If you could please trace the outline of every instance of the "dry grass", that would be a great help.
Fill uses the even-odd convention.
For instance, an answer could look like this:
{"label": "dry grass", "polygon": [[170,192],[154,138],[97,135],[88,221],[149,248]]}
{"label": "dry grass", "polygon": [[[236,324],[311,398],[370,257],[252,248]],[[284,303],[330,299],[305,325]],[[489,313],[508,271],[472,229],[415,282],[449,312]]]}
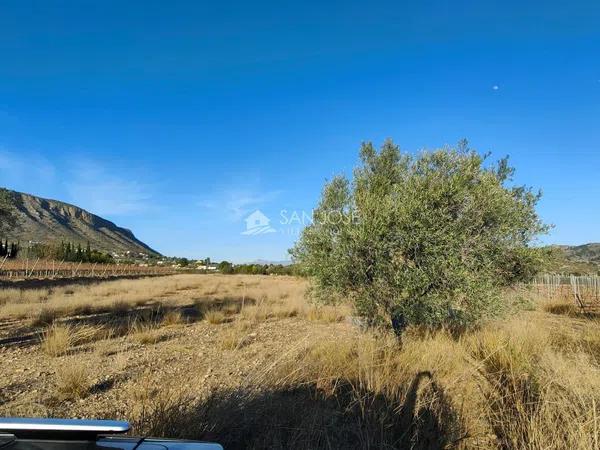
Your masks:
{"label": "dry grass", "polygon": [[34,312],[30,319],[30,323],[32,327],[46,326],[52,324],[57,317],[56,313],[53,309],[42,307],[42,308]]}
{"label": "dry grass", "polygon": [[[250,376],[247,385],[214,391],[210,396],[183,408],[175,407],[182,400],[181,393],[162,400],[159,415],[142,418],[138,426],[147,431],[164,432],[161,423],[175,424],[168,430],[180,437],[213,437],[231,448],[286,448],[292,446],[303,448],[413,448],[597,449],[600,436],[600,324],[594,321],[556,317],[557,305],[542,303],[539,310],[520,314],[508,320],[487,325],[481,329],[457,337],[443,331],[433,332],[410,328],[401,342],[387,335],[357,334],[351,339],[324,341],[281,354],[271,366]],[[280,298],[245,307],[241,312],[242,323],[260,323],[272,319],[302,318],[321,323],[333,323],[343,320],[347,312],[343,308],[279,303]],[[223,350],[235,351],[246,345],[247,330],[237,329],[237,322],[223,332],[220,345]],[[189,431],[190,423],[197,424],[197,434]],[[330,418],[343,413],[333,426]]]}
{"label": "dry grass", "polygon": [[72,363],[63,365],[58,368],[56,372],[56,390],[59,395],[59,400],[71,400],[83,398],[88,394],[91,386],[91,378],[89,369],[84,365],[73,360]]}
{"label": "dry grass", "polygon": [[[64,315],[87,305],[93,312],[120,310],[123,316],[142,318],[127,328],[130,336],[118,342],[123,355],[127,354],[130,381],[119,387],[113,411],[102,411],[103,415],[131,418],[138,434],[217,440],[229,448],[397,448],[598,449],[600,438],[600,322],[584,317],[566,301],[540,302],[535,309],[457,336],[444,331],[409,329],[400,342],[390,335],[361,331],[342,321],[352,312],[345,306],[314,306],[304,300],[305,281],[292,278],[206,275],[150,280],[112,282],[90,287],[75,287],[23,294],[15,290],[0,294],[0,315],[26,312],[25,318],[46,317],[37,323],[48,324],[40,348],[46,355],[67,355],[75,346],[105,338],[91,354],[98,358],[115,358],[112,348],[123,333],[94,325],[69,325]],[[91,378],[85,364],[62,364],[72,355],[55,360],[57,389],[65,399],[83,398],[90,392]],[[151,363],[161,349],[169,353],[168,364],[152,368],[128,351],[132,341],[148,346],[189,329],[191,340],[145,348],[143,352]],[[217,348],[217,361],[208,359],[191,372],[188,365],[197,358],[204,362],[210,348]],[[193,315],[193,304],[205,321],[184,321],[181,310]],[[229,377],[240,365],[245,367],[239,379]],[[195,347],[197,338],[202,338],[206,347]]]}
{"label": "dry grass", "polygon": [[66,354],[75,346],[105,338],[111,336],[111,331],[99,326],[93,326],[87,325],[76,327],[68,325],[54,323],[41,333],[41,350],[46,354],[50,356],[60,356]]}
{"label": "dry grass", "polygon": [[289,277],[265,277],[210,275],[177,275],[168,277],[110,281],[84,286],[79,285],[49,289],[8,289],[0,292],[0,318],[30,319],[32,326],[36,327],[48,325],[57,319],[78,315],[87,315],[101,313],[110,313],[116,316],[127,314],[138,308],[154,304],[158,298],[172,306],[195,303],[200,314],[212,309],[215,302],[223,302],[222,312],[228,315],[238,314],[241,310],[257,304],[261,304],[275,313],[266,316],[285,317],[294,317],[300,310],[299,305],[303,305],[306,282]]}
{"label": "dry grass", "polygon": [[204,317],[207,322],[214,325],[221,324],[225,322],[226,320],[226,316],[222,311],[218,310],[211,310],[207,312],[206,313]]}
{"label": "dry grass", "polygon": [[241,312],[242,317],[247,320],[253,323],[258,323],[266,320],[270,317],[272,317],[272,309],[267,305],[260,303],[261,304],[246,306]]}
{"label": "dry grass", "polygon": [[306,311],[306,316],[309,320],[327,323],[331,323],[343,321],[346,316],[346,312],[339,307],[335,306],[324,305],[326,306],[314,306],[310,308]]}
{"label": "dry grass", "polygon": [[[592,329],[596,335],[600,330],[598,323],[587,323],[578,331],[563,323],[554,323],[538,316],[538,320],[530,321],[516,319],[497,328],[488,328],[466,339],[466,347],[479,364],[480,371],[485,377],[484,394],[487,404],[483,412],[490,423],[504,448],[598,448],[599,434],[600,381],[597,359],[587,351],[591,348],[585,344],[586,337]],[[564,339],[569,333],[571,338]]]}
{"label": "dry grass", "polygon": [[159,297],[178,289],[198,288],[198,278],[191,276],[173,276],[165,278],[147,278],[135,280],[118,280],[84,286],[76,286],[51,289],[10,289],[8,293],[0,294],[0,318],[34,318],[40,315],[43,310],[46,315],[56,318],[66,317],[78,314],[87,314],[101,312],[111,312],[116,315],[125,313],[137,307],[145,305],[154,301],[154,297]]}
{"label": "dry grass", "polygon": [[[193,438],[214,438],[230,448],[409,448],[597,449],[600,436],[600,381],[598,363],[587,351],[592,347],[579,341],[588,338],[589,332],[578,332],[570,338],[582,344],[567,350],[554,344],[557,332],[544,315],[534,312],[532,317],[493,324],[458,338],[444,332],[429,333],[411,329],[401,344],[394,338],[386,335],[358,334],[351,339],[324,341],[304,347],[300,345],[278,356],[272,365],[249,376],[246,384],[233,388],[218,389],[202,400],[188,398],[185,392],[163,391],[158,401],[147,397],[146,413],[133,418],[139,431]],[[243,345],[245,333],[233,326],[225,332],[221,348],[236,351]],[[599,324],[585,325],[599,334]]]}
{"label": "dry grass", "polygon": [[162,334],[156,326],[152,324],[146,324],[136,323],[132,325],[130,333],[132,339],[139,344],[144,345],[152,345],[157,343],[162,339]]}
{"label": "dry grass", "polygon": [[219,342],[220,346],[223,350],[236,350],[249,344],[252,339],[252,334],[249,330],[249,326],[244,322],[237,322],[225,331]]}
{"label": "dry grass", "polygon": [[163,318],[161,324],[164,326],[174,326],[183,324],[185,321],[183,316],[181,312],[176,310],[171,310],[166,313]]}
{"label": "dry grass", "polygon": [[70,350],[73,340],[73,331],[71,327],[58,325],[53,324],[43,332],[41,342],[41,349],[46,354],[54,357],[64,355]]}
{"label": "dry grass", "polygon": [[561,299],[557,299],[547,300],[543,302],[543,310],[552,314],[568,316],[573,317],[577,317],[581,315],[581,309],[577,307],[572,299],[566,298]]}

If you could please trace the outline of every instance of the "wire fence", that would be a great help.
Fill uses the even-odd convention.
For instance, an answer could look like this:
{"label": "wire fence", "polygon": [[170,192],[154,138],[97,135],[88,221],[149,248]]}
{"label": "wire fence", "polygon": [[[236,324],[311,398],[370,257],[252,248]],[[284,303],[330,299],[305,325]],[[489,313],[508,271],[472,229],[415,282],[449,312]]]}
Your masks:
{"label": "wire fence", "polygon": [[549,300],[569,300],[574,302],[585,311],[600,310],[600,276],[591,275],[583,276],[552,274],[545,274],[536,277],[528,286],[532,290],[537,293],[539,297]]}
{"label": "wire fence", "polygon": [[18,260],[11,260],[3,257],[0,261],[0,280],[45,279],[74,278],[105,278],[129,276],[159,275],[175,273],[174,269],[169,267],[151,266],[146,266],[131,264],[107,264],[59,261],[38,259],[32,260],[28,259]]}

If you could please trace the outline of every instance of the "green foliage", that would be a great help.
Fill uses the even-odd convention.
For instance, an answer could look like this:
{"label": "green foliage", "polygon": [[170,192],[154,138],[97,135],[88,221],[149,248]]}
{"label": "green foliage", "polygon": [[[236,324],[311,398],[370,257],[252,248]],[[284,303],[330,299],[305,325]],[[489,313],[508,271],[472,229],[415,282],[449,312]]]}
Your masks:
{"label": "green foliage", "polygon": [[0,238],[0,258],[14,259],[18,256],[20,248],[19,243],[15,242],[10,243],[7,239],[3,241]]}
{"label": "green foliage", "polygon": [[463,327],[500,314],[503,308],[499,294],[502,288],[516,282],[526,280],[536,273],[543,261],[542,251],[530,246],[536,235],[548,231],[534,210],[540,196],[525,187],[509,185],[513,172],[506,158],[491,166],[485,166],[486,157],[468,148],[462,141],[456,149],[446,148],[414,156],[402,153],[391,141],[387,141],[378,154],[371,143],[363,144],[360,154],[362,164],[355,169],[352,182],[340,175],[325,185],[320,203],[314,213],[314,222],[306,228],[291,254],[315,280],[314,295],[324,301],[342,296],[352,300],[358,313],[372,324],[386,323]]}
{"label": "green foliage", "polygon": [[17,219],[15,213],[14,201],[12,197],[11,192],[3,188],[0,188],[0,231],[8,231],[17,224]]}
{"label": "green foliage", "polygon": [[91,248],[89,241],[84,250],[80,243],[76,244],[69,242],[62,242],[59,244],[43,244],[39,243],[33,244],[27,249],[28,257],[35,258],[43,258],[54,259],[60,261],[92,263],[113,263],[114,261],[111,255]]}
{"label": "green foliage", "polygon": [[218,271],[221,273],[226,274],[230,274],[234,273],[234,269],[232,263],[231,263],[227,261],[221,261],[217,266]]}
{"label": "green foliage", "polygon": [[177,264],[182,267],[188,267],[190,264],[190,260],[184,257],[180,257],[182,258],[175,258],[175,264]]}
{"label": "green foliage", "polygon": [[239,274],[262,275],[298,275],[297,267],[293,265],[271,264],[238,264],[234,265],[227,261],[222,261],[217,266],[218,271],[225,274]]}

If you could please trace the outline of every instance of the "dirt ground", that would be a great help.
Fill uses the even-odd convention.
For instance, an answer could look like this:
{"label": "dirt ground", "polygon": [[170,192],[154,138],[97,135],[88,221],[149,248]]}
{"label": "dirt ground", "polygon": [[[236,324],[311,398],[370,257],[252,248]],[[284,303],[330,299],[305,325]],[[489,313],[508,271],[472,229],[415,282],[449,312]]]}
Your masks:
{"label": "dirt ground", "polygon": [[[250,383],[249,377],[255,377],[284,355],[316,342],[333,341],[358,331],[346,321],[337,319],[333,322],[309,320],[303,314],[291,313],[292,317],[243,318],[240,314],[233,314],[220,323],[210,323],[189,313],[195,302],[218,303],[224,299],[238,302],[243,300],[245,290],[247,304],[283,297],[297,303],[303,302],[304,283],[283,278],[255,277],[223,277],[208,275],[166,277],[154,283],[167,289],[148,292],[149,305],[139,306],[133,310],[141,311],[159,302],[164,307],[171,306],[186,313],[180,323],[158,326],[154,329],[156,342],[140,343],[133,333],[72,346],[63,356],[49,356],[43,352],[40,345],[43,327],[30,327],[27,319],[0,318],[0,415],[111,418],[117,413],[125,419],[132,405],[128,404],[136,387],[143,386],[178,389],[173,383],[185,379],[185,389],[200,396],[218,388],[240,386]],[[88,379],[89,389],[81,398],[67,398],[57,391],[57,373],[65,367],[82,367]],[[115,314],[109,313],[61,318],[62,322],[78,323],[94,319],[115,326]],[[243,345],[232,349],[223,349],[222,342],[233,327],[244,328],[240,332]],[[126,283],[143,284],[146,280],[130,280]],[[127,284],[121,284],[121,289],[127,290]]]}

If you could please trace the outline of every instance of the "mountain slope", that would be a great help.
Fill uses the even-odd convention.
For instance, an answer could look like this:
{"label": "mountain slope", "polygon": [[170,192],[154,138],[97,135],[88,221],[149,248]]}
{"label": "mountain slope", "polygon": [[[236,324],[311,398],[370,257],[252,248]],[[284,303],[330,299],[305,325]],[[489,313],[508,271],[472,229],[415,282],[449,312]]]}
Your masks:
{"label": "mountain slope", "polygon": [[600,265],[600,243],[589,243],[584,245],[574,246],[562,246],[563,250],[569,259],[577,261],[595,263]]}
{"label": "mountain slope", "polygon": [[558,273],[587,274],[595,274],[600,273],[600,243],[590,243],[576,246],[560,245],[550,246],[552,253],[552,257],[549,262],[548,271]]}
{"label": "mountain slope", "polygon": [[123,252],[127,251],[157,255],[158,253],[147,245],[136,238],[130,230],[122,228],[109,221],[73,205],[54,200],[45,199],[31,195],[8,190],[16,211],[18,223],[8,234],[8,238],[26,242],[30,241],[48,243],[52,242],[65,241],[85,244],[89,242],[92,248],[109,252]]}

